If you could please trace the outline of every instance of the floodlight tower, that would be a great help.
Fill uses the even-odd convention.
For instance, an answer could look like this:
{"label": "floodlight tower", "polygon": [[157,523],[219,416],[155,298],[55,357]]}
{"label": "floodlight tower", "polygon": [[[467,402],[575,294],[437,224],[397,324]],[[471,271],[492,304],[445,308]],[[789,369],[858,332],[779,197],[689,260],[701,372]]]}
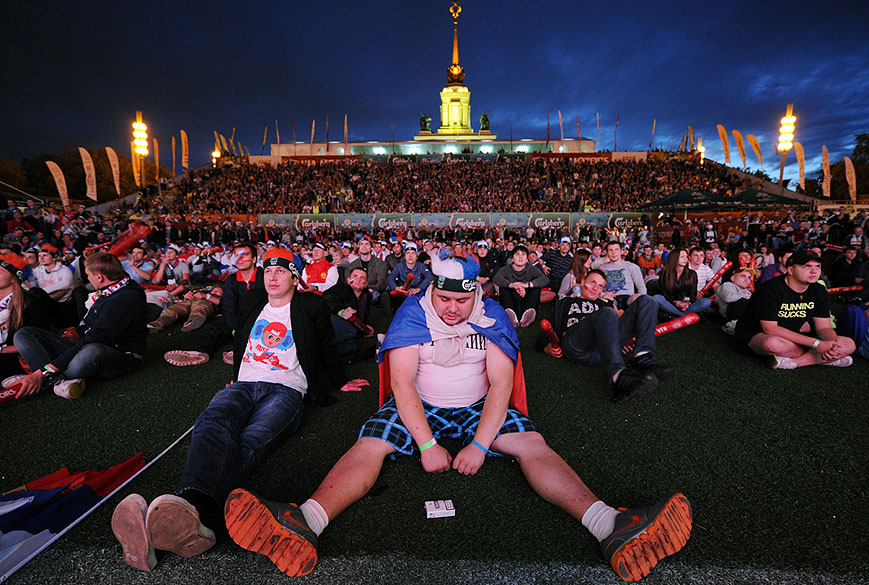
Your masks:
{"label": "floodlight tower", "polygon": [[786,114],[781,120],[780,134],[777,149],[781,153],[780,170],[780,186],[783,185],[783,174],[785,163],[786,154],[793,146],[794,132],[796,119],[793,115],[793,104],[788,104]]}
{"label": "floodlight tower", "polygon": [[211,154],[212,156],[212,163],[214,168],[218,167],[217,166],[218,161],[221,156],[221,152],[216,146],[215,149]]}
{"label": "floodlight tower", "polygon": [[[141,186],[144,190],[145,182],[145,159],[149,155],[148,146],[148,142],[147,125],[143,123],[141,111],[136,111],[136,122],[132,123],[135,151],[141,164],[140,170]],[[134,164],[138,164],[138,161],[133,161]]]}
{"label": "floodlight tower", "polygon": [[698,139],[698,143],[697,150],[700,154],[700,158],[701,164],[702,166],[705,159],[705,154],[706,148],[702,143],[702,137]]}

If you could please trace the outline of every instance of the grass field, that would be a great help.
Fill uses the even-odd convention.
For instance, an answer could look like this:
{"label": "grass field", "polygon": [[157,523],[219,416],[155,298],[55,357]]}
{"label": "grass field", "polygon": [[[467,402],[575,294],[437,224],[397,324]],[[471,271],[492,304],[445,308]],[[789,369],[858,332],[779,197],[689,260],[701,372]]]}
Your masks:
{"label": "grass field", "polygon": [[[710,320],[660,338],[658,360],[676,367],[676,376],[650,395],[625,406],[613,404],[602,370],[573,365],[532,351],[536,327],[520,331],[531,415],[548,441],[603,500],[618,507],[649,503],[678,490],[691,498],[696,526],[685,549],[656,568],[645,583],[857,583],[869,581],[869,533],[866,529],[869,476],[867,401],[869,366],[863,359],[850,368],[813,367],[797,371],[772,371],[733,350],[719,323]],[[488,460],[477,476],[467,478],[454,473],[426,475],[414,457],[388,462],[373,492],[331,523],[320,540],[320,565],[303,583],[621,583],[600,557],[596,542],[579,523],[535,496],[514,461]],[[0,492],[60,468],[93,469],[107,468],[141,451],[149,461],[187,430],[212,396],[231,377],[231,368],[217,361],[201,366],[177,369],[160,359],[167,349],[191,347],[196,334],[166,333],[151,337],[145,364],[133,377],[90,385],[83,398],[70,403],[48,394],[0,407],[0,420],[6,439],[0,466]],[[153,574],[142,573],[125,565],[110,528],[111,511],[121,498],[134,491],[150,499],[174,490],[185,462],[187,438],[115,497],[11,578],[10,583],[285,583],[288,579],[265,558],[243,550],[225,538],[202,556],[188,560],[166,554]],[[360,426],[377,407],[376,368],[373,361],[348,367],[348,374],[372,381],[371,389],[342,396],[331,408],[308,407],[299,434],[285,441],[249,481],[248,487],[271,499],[304,502],[337,459],[354,441]],[[450,498],[456,503],[455,519],[425,520],[423,501]]]}

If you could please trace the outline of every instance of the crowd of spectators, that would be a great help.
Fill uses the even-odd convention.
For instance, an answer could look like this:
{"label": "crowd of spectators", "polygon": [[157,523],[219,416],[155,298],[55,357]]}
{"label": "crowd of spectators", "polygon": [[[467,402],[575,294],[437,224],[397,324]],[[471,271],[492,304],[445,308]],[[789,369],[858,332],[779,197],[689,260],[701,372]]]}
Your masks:
{"label": "crowd of spectators", "polygon": [[451,159],[441,162],[394,160],[390,162],[352,161],[327,162],[309,165],[294,163],[271,166],[230,166],[191,173],[188,180],[179,183],[180,197],[168,207],[177,214],[304,213],[376,213],[399,212],[430,213],[444,212],[577,211],[586,205],[601,211],[632,209],[686,188],[715,193],[735,192],[749,185],[732,177],[725,168],[715,165],[701,165],[694,159],[651,160],[640,162],[575,162],[568,159],[521,159],[501,158],[496,161]]}

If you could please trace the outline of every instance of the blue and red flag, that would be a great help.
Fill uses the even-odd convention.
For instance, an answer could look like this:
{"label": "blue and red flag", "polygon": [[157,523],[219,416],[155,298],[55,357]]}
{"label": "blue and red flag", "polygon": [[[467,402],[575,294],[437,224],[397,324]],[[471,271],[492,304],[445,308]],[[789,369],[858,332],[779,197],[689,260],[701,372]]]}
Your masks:
{"label": "blue and red flag", "polygon": [[145,466],[144,456],[140,453],[130,459],[109,469],[101,471],[94,470],[71,473],[65,468],[6,493],[0,496],[0,583],[7,578],[77,520],[83,517],[103,499],[132,477]]}

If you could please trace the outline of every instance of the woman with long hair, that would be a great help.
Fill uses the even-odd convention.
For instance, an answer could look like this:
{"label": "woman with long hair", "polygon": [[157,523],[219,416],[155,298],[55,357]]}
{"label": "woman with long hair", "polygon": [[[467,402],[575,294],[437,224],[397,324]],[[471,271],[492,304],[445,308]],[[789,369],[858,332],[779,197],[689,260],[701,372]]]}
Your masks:
{"label": "woman with long hair", "polygon": [[22,288],[20,270],[28,264],[22,257],[15,254],[0,255],[0,380],[5,380],[11,375],[24,373],[18,358],[18,353],[13,344],[14,333],[26,325],[30,325],[48,329],[50,325],[51,301],[47,294],[39,288],[26,291]]}
{"label": "woman with long hair", "polygon": [[569,296],[580,296],[581,292],[581,284],[587,272],[591,267],[592,263],[591,252],[582,248],[574,253],[571,265],[567,273],[562,280],[558,292],[559,299]]}
{"label": "woman with long hair", "polygon": [[689,258],[688,253],[683,247],[670,252],[660,276],[659,283],[662,294],[656,294],[654,297],[661,309],[674,316],[681,316],[691,312],[701,313],[707,310],[711,305],[711,300],[704,298],[698,298],[697,281],[697,274],[688,265]]}

